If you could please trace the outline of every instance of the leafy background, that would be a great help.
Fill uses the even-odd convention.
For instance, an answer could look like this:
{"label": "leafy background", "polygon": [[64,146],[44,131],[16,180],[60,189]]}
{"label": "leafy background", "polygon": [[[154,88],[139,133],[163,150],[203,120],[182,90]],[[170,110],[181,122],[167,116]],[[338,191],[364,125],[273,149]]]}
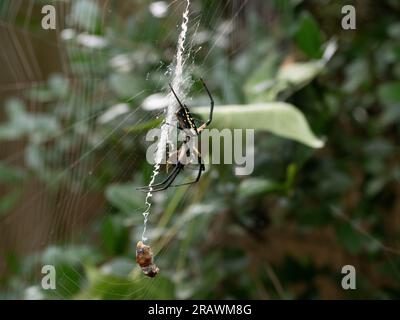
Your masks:
{"label": "leafy background", "polygon": [[[255,128],[255,170],[251,176],[235,176],[232,165],[212,165],[196,186],[173,189],[154,196],[148,235],[162,273],[154,279],[145,278],[134,262],[134,248],[141,234],[145,196],[134,189],[149,182],[152,168],[145,160],[147,130],[159,125],[162,116],[163,98],[170,78],[183,6],[180,0],[170,2],[165,14],[146,0],[114,1],[4,1],[0,2],[0,38],[2,50],[0,84],[1,119],[0,132],[0,296],[4,299],[209,299],[275,299],[398,298],[400,294],[399,278],[400,180],[399,154],[400,86],[400,43],[399,4],[396,0],[373,1],[350,1],[357,9],[357,30],[342,30],[341,23],[343,2],[310,0],[192,1],[188,35],[186,70],[193,84],[187,98],[189,106],[206,106],[208,99],[196,79],[204,77],[216,100],[215,128]],[[41,30],[41,7],[50,2],[57,7],[57,31]],[[41,268],[44,264],[55,265],[57,273],[57,290],[43,290]],[[357,290],[341,289],[342,266],[352,264],[357,269]],[[337,50],[331,58],[329,52],[336,43]],[[205,109],[197,109],[200,117]]]}

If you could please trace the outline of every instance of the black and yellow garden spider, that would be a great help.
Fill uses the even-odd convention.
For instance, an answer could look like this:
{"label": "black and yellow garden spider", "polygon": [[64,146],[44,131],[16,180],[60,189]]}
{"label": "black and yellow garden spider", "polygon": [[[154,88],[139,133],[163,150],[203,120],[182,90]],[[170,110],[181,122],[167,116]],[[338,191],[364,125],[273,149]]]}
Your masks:
{"label": "black and yellow garden spider", "polygon": [[[205,169],[200,152],[196,148],[194,145],[189,145],[191,138],[200,136],[202,131],[211,123],[213,114],[214,105],[214,101],[211,94],[204,81],[200,79],[210,98],[210,111],[208,120],[200,126],[197,126],[186,104],[182,104],[172,86],[170,85],[171,90],[179,104],[179,109],[176,114],[178,124],[177,128],[185,133],[185,137],[179,149],[175,153],[175,161],[172,160],[173,156],[169,156],[167,160],[167,164],[172,163],[175,165],[171,172],[162,182],[149,186],[138,188],[144,191],[151,191],[156,192],[165,190],[170,187],[175,187],[193,184],[199,181],[202,173]],[[199,168],[196,180],[180,184],[172,185],[172,184],[178,175],[187,165],[192,164],[192,150],[197,157]]]}

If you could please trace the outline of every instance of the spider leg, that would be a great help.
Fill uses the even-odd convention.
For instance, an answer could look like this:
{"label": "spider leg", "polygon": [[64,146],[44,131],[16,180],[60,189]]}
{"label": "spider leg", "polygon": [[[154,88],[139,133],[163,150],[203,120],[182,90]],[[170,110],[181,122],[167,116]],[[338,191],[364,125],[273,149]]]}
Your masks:
{"label": "spider leg", "polygon": [[198,160],[200,164],[198,174],[195,180],[193,181],[188,182],[171,186],[168,187],[176,187],[188,185],[196,183],[199,181],[202,173],[205,169],[204,164],[201,163],[201,157],[199,154],[198,159]]}
{"label": "spider leg", "polygon": [[[167,177],[164,181],[151,186],[142,187],[137,189],[147,192],[150,191],[161,191],[166,189],[170,187],[175,187],[193,184],[199,181],[202,173],[205,169],[204,165],[201,160],[201,155],[198,150],[194,148],[195,151],[198,157],[199,166],[199,170],[196,179],[187,183],[179,184],[171,186],[175,180],[177,176],[184,168],[186,164],[179,161],[176,166]],[[210,99],[210,111],[208,120],[204,124],[197,128],[191,115],[186,105],[183,105],[179,99],[171,84],[169,86],[173,94],[180,105],[181,109],[178,113],[182,118],[178,118],[185,124],[185,128],[192,130],[194,128],[196,135],[200,135],[201,131],[203,130],[211,123],[213,115],[214,107],[214,101],[212,96],[207,86],[202,78],[200,78],[202,83],[207,92]],[[186,144],[189,140],[191,136],[187,136]],[[180,128],[178,123],[178,129],[183,130],[183,128]],[[170,125],[169,122],[165,124]]]}
{"label": "spider leg", "polygon": [[210,99],[210,112],[208,120],[205,123],[202,127],[204,126],[204,128],[203,129],[211,123],[213,115],[214,105],[214,101],[212,96],[207,86],[202,78],[200,78],[201,81],[203,85],[207,92]]}
{"label": "spider leg", "polygon": [[205,167],[203,163],[202,162],[202,158],[200,153],[197,149],[197,148],[193,146],[193,149],[195,153],[196,153],[198,158],[199,168],[198,174],[195,180],[190,182],[185,183],[172,186],[170,187],[175,187],[187,185],[193,184],[198,182],[200,179],[202,173],[205,169]]}
{"label": "spider leg", "polygon": [[173,176],[164,187],[153,189],[152,188],[152,192],[156,192],[165,190],[171,186],[171,185],[174,181],[176,177],[180,172],[183,168],[183,165],[179,166],[176,167],[179,168],[175,171],[174,172]]}
{"label": "spider leg", "polygon": [[156,184],[154,184],[149,187],[150,186],[146,186],[135,188],[138,190],[151,189],[149,188],[157,187],[163,185],[169,181],[174,175],[178,170],[179,169],[177,165],[164,180]]}
{"label": "spider leg", "polygon": [[164,190],[168,188],[173,182],[180,171],[180,169],[175,171],[168,177],[169,178],[163,181],[163,182],[156,185],[151,186],[151,188],[143,189],[139,190],[146,193],[147,192],[156,192]]}
{"label": "spider leg", "polygon": [[171,90],[179,104],[181,108],[184,108],[183,105],[179,99],[173,88],[171,84],[169,84],[169,86]]}
{"label": "spider leg", "polygon": [[158,191],[154,189],[167,183],[171,180],[173,181],[176,177],[176,176],[180,171],[182,168],[182,166],[179,162],[177,165],[171,172],[167,177],[166,179],[159,183],[153,185],[149,187],[150,186],[146,186],[137,188],[137,190],[142,190],[140,191],[146,192],[152,189],[152,191]]}

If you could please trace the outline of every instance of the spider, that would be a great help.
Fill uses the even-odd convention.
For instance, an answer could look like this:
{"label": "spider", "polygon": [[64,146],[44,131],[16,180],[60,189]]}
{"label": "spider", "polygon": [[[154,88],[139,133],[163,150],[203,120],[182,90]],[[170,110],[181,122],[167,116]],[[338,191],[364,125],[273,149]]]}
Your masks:
{"label": "spider", "polygon": [[[214,105],[214,101],[211,94],[204,81],[200,79],[210,98],[210,111],[208,120],[199,127],[196,125],[192,115],[187,105],[181,103],[171,84],[169,86],[179,104],[180,107],[176,114],[178,125],[178,129],[184,132],[185,136],[182,144],[175,154],[176,161],[171,161],[172,156],[168,157],[167,163],[176,163],[175,166],[166,179],[159,183],[149,186],[138,188],[144,191],[150,191],[150,189],[154,192],[166,190],[170,187],[177,187],[197,183],[200,179],[202,173],[205,169],[200,153],[193,145],[192,149],[189,145],[191,138],[200,136],[202,131],[211,123],[213,114]],[[172,184],[178,175],[187,165],[191,164],[191,150],[193,150],[198,160],[199,168],[197,176],[195,180],[181,184],[173,185]]]}

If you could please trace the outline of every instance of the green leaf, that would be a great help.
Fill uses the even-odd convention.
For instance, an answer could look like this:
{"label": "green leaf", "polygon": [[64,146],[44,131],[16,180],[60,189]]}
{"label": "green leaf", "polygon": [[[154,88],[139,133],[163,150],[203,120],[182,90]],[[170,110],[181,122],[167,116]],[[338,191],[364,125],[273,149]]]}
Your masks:
{"label": "green leaf", "polygon": [[240,184],[238,189],[238,193],[239,197],[244,198],[256,196],[259,196],[266,193],[275,192],[282,192],[291,188],[294,182],[297,172],[297,166],[294,164],[290,164],[287,168],[286,176],[286,180],[283,182],[276,182],[268,179],[262,178],[250,178],[243,180]]}
{"label": "green leaf", "polygon": [[6,102],[6,111],[9,121],[0,127],[0,139],[15,139],[20,138],[25,135],[28,135],[30,140],[37,143],[41,142],[47,138],[52,136],[60,130],[60,127],[55,117],[44,113],[29,113],[25,111],[25,106],[22,101],[16,99],[12,99]]}
{"label": "green leaf", "polygon": [[353,62],[348,64],[345,70],[345,80],[343,88],[347,93],[352,93],[359,89],[363,85],[370,80],[370,72],[367,59],[359,58]]}
{"label": "green leaf", "polygon": [[376,196],[379,192],[383,191],[382,190],[385,186],[387,182],[387,178],[385,177],[380,177],[379,175],[379,177],[371,179],[366,185],[365,189],[365,193],[366,195],[371,197]]}
{"label": "green leaf", "polygon": [[25,171],[19,168],[10,166],[0,162],[0,183],[6,184],[10,184],[18,182],[20,182],[24,179],[25,175]]}
{"label": "green leaf", "polygon": [[41,255],[41,263],[46,264],[57,265],[68,264],[72,265],[86,263],[97,263],[99,258],[98,254],[92,247],[81,245],[69,245],[68,247],[58,246],[52,246],[48,247]]}
{"label": "green leaf", "polygon": [[151,129],[154,128],[159,127],[162,122],[162,120],[160,119],[154,119],[149,121],[137,124],[136,125],[124,128],[125,132],[131,133],[135,133],[146,132]]}
{"label": "green leaf", "polygon": [[390,82],[380,85],[378,89],[378,94],[381,102],[385,104],[400,103],[400,81],[395,81],[397,82]]}
{"label": "green leaf", "polygon": [[56,269],[56,290],[49,290],[48,293],[51,296],[66,298],[70,298],[75,294],[79,292],[81,286],[84,280],[83,275],[83,267],[79,266],[67,264],[62,264],[55,267]]}
{"label": "green leaf", "polygon": [[26,107],[23,101],[17,98],[12,98],[8,100],[7,100],[5,104],[5,107],[8,118],[12,121],[16,120],[20,117],[25,115],[26,111]]}
{"label": "green leaf", "polygon": [[272,101],[276,100],[278,94],[282,89],[280,83],[278,86],[274,78],[277,69],[278,63],[278,57],[274,54],[267,56],[260,64],[251,74],[249,78],[248,78],[244,87],[244,91],[249,101],[254,102],[261,102]]}
{"label": "green leaf", "polygon": [[107,249],[108,253],[112,255],[118,255],[124,253],[129,243],[129,229],[124,225],[123,220],[120,216],[115,216],[111,217],[106,217],[101,227],[101,235],[104,245],[105,249]]}
{"label": "green leaf", "polygon": [[43,300],[46,298],[44,293],[42,287],[38,285],[34,285],[36,286],[31,286],[24,289],[23,294],[23,299],[26,300]]}
{"label": "green leaf", "polygon": [[[174,286],[171,280],[161,274],[158,275],[154,278],[147,278],[139,271],[139,267],[137,265],[134,270],[137,271],[133,276],[127,277],[123,277],[110,274],[105,270],[101,270],[91,267],[87,267],[86,273],[88,278],[88,286],[82,294],[80,298],[100,299],[119,299],[170,299],[174,298]],[[145,291],[143,288],[145,284]]]}
{"label": "green leaf", "polygon": [[3,140],[10,140],[17,139],[23,135],[26,132],[21,130],[15,126],[9,123],[7,123],[3,125],[0,125],[0,139]]}
{"label": "green leaf", "polygon": [[44,291],[46,296],[54,298],[69,298],[78,293],[85,282],[85,273],[84,264],[93,264],[98,263],[99,258],[97,252],[92,248],[84,246],[71,246],[67,247],[55,246],[50,246],[41,254],[41,264],[48,264],[54,266],[56,270],[56,290],[48,290]]}
{"label": "green leaf", "polygon": [[[274,55],[268,56],[250,76],[246,82],[244,89],[247,100],[252,103],[265,102],[270,102],[283,99],[282,97],[286,98],[309,83],[323,71],[325,70],[327,62],[330,60],[336,51],[337,45],[335,38],[326,43],[325,50],[321,59],[304,62],[294,62],[282,64],[278,69],[278,58]],[[281,94],[280,99],[277,97]]]}
{"label": "green leaf", "polygon": [[129,214],[135,213],[139,208],[143,207],[144,200],[145,194],[136,190],[136,186],[132,184],[115,184],[109,186],[106,190],[106,197],[109,202],[124,213]]}
{"label": "green leaf", "polygon": [[250,178],[245,180],[244,180],[240,183],[238,191],[239,196],[245,198],[254,196],[258,196],[263,194],[266,193],[281,189],[281,186],[275,182],[267,179],[261,178]]}
{"label": "green leaf", "polygon": [[43,86],[39,86],[29,90],[25,93],[26,96],[29,100],[41,103],[46,103],[52,101],[54,98],[51,91],[47,88]]}
{"label": "green leaf", "polygon": [[294,183],[298,172],[298,168],[296,164],[292,163],[287,168],[286,172],[286,176],[285,187],[289,189],[292,188],[292,187]]}
{"label": "green leaf", "polygon": [[312,61],[303,63],[293,63],[282,66],[279,70],[277,76],[277,80],[286,83],[286,86],[291,86],[297,89],[307,84],[317,76],[323,69],[324,63],[321,59],[316,61]]}
{"label": "green leaf", "polygon": [[258,72],[254,77],[250,78],[245,87],[245,92],[250,102],[264,102],[277,100],[278,95],[284,92],[286,97],[305,86],[321,73],[324,69],[325,62],[322,60],[314,60],[316,61],[294,63],[286,64],[280,67],[275,77],[271,77],[267,72],[262,77],[258,70]]}
{"label": "green leaf", "polygon": [[101,266],[101,272],[105,274],[112,275],[120,277],[129,277],[132,271],[136,266],[136,261],[130,257],[117,257],[106,263]]}
{"label": "green leaf", "polygon": [[40,171],[44,169],[44,158],[43,160],[44,155],[43,151],[38,144],[29,144],[25,149],[25,162],[29,168],[30,168],[36,171]]}
{"label": "green leaf", "polygon": [[89,32],[95,32],[100,22],[100,18],[101,12],[98,6],[94,1],[90,0],[77,0],[79,1],[74,1],[71,9],[71,13],[69,17],[72,24],[73,24]]}
{"label": "green leaf", "polygon": [[394,23],[388,27],[388,33],[392,38],[400,40],[400,23]]}
{"label": "green leaf", "polygon": [[14,190],[10,192],[9,192],[5,195],[3,195],[0,199],[0,216],[1,216],[9,212],[17,203],[21,196],[21,191],[19,190]]}
{"label": "green leaf", "polygon": [[54,96],[60,98],[64,98],[68,95],[69,89],[69,82],[67,78],[60,74],[54,74],[49,78],[48,83],[49,87],[51,91]]}
{"label": "green leaf", "polygon": [[[302,112],[292,105],[281,102],[275,102],[273,103],[264,103],[248,105],[231,105],[216,107],[214,111],[212,126],[221,129],[227,128],[236,129],[252,129],[268,131],[281,137],[293,140],[304,144],[313,148],[321,148],[325,143],[316,137],[311,130]],[[209,107],[200,107],[195,109],[195,113],[200,114],[203,118],[207,118],[209,113]]]}
{"label": "green leaf", "polygon": [[23,101],[17,98],[13,98],[6,101],[5,106],[5,110],[9,121],[5,123],[0,126],[0,139],[8,140],[17,139],[21,137],[29,131],[33,126],[33,122],[31,118],[27,114],[25,105]]}
{"label": "green leaf", "polygon": [[356,253],[360,251],[366,244],[367,242],[364,236],[357,231],[351,224],[347,223],[343,224],[342,224],[336,229],[337,237],[338,241],[350,252],[352,253]]}
{"label": "green leaf", "polygon": [[319,26],[313,17],[309,13],[304,13],[301,17],[299,23],[298,29],[295,35],[295,40],[298,46],[308,57],[312,58],[317,59],[321,58],[322,54],[321,45],[322,47],[322,37]]}
{"label": "green leaf", "polygon": [[109,79],[109,84],[111,88],[119,98],[129,99],[135,96],[138,91],[139,93],[141,86],[140,82],[136,78],[129,74],[121,73],[116,73],[111,75]]}

